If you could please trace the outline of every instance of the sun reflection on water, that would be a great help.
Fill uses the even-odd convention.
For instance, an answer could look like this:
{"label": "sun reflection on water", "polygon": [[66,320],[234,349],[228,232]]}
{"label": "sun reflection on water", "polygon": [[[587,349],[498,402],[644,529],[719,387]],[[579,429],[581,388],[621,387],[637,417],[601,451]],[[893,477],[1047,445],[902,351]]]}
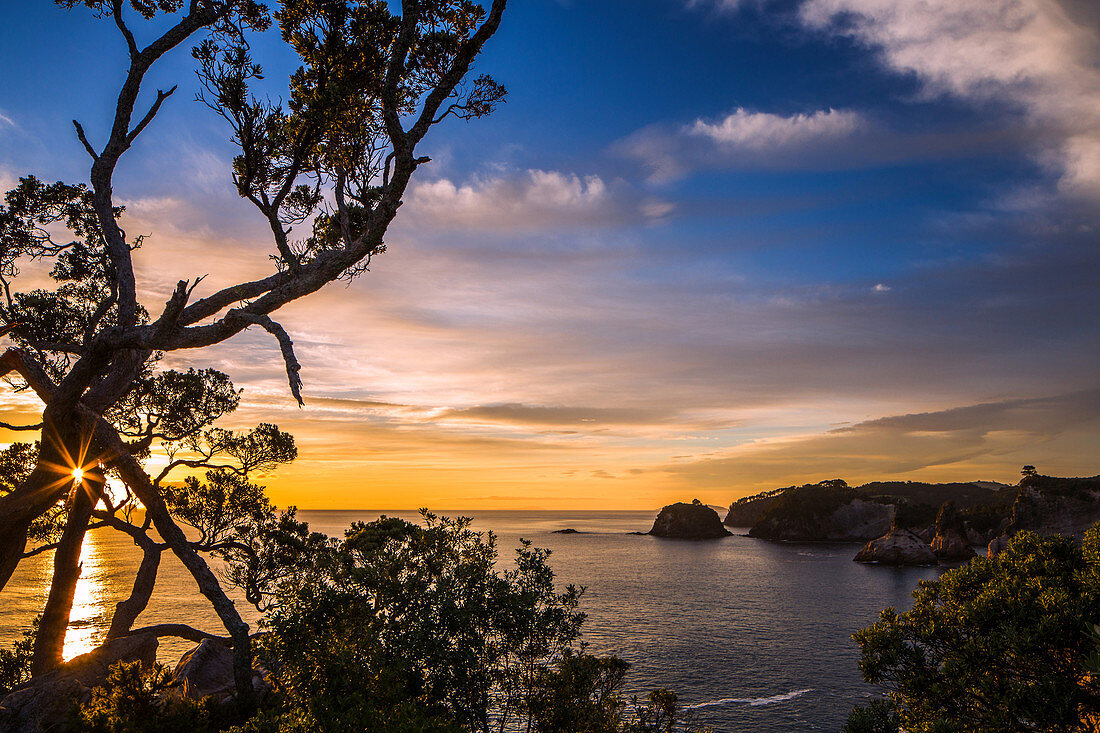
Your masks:
{"label": "sun reflection on water", "polygon": [[109,613],[109,594],[107,584],[108,568],[96,531],[86,533],[81,554],[82,571],[77,584],[62,656],[67,660],[91,650],[101,643]]}

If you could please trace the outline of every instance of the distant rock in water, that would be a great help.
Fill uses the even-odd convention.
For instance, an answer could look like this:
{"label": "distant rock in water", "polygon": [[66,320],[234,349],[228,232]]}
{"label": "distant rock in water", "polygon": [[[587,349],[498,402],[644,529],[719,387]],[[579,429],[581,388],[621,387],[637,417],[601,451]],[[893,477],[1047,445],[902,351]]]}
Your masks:
{"label": "distant rock in water", "polygon": [[883,536],[867,543],[853,559],[856,561],[898,566],[922,566],[939,564],[937,558],[927,542],[910,530],[894,526]]}
{"label": "distant rock in water", "polygon": [[677,503],[664,507],[657,517],[649,534],[660,537],[684,539],[708,539],[725,537],[732,535],[723,527],[717,512],[696,499],[691,503]]}
{"label": "distant rock in water", "polygon": [[555,530],[550,533],[554,534],[578,534],[582,532],[573,528],[562,528],[564,529]]}

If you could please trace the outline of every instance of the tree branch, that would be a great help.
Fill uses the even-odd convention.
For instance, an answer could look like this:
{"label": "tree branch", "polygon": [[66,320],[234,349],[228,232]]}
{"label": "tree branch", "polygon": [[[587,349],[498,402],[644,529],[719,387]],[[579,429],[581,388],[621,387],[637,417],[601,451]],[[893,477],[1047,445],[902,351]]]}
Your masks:
{"label": "tree branch", "polygon": [[79,141],[81,142],[88,153],[94,161],[98,161],[99,158],[98,154],[88,140],[84,130],[79,122],[74,119],[73,124],[76,129]]}
{"label": "tree branch", "polygon": [[128,146],[134,141],[153,119],[164,101],[176,91],[178,85],[175,85],[166,92],[159,90],[157,92],[157,98],[145,116],[132,131],[128,134],[126,140]]}
{"label": "tree branch", "polygon": [[130,630],[123,636],[132,636],[142,634],[148,634],[159,637],[166,636],[172,636],[196,642],[209,640],[221,643],[228,647],[233,647],[233,639],[228,637],[222,637],[208,632],[202,631],[181,623],[164,623]]}
{"label": "tree branch", "polygon": [[240,319],[249,324],[259,325],[275,337],[278,341],[285,364],[290,390],[300,406],[305,406],[301,393],[302,382],[299,374],[301,367],[293,351],[293,342],[282,325],[276,322],[266,315],[257,315],[238,310],[232,310],[226,315],[227,320],[234,319]]}

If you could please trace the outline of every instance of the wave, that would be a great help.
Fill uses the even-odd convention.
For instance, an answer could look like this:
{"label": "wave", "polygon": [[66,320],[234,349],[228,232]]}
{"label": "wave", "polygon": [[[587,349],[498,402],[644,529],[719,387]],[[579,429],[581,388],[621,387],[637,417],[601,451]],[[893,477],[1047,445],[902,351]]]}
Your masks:
{"label": "wave", "polygon": [[753,698],[727,698],[686,706],[687,709],[696,709],[720,705],[737,704],[747,705],[751,707],[764,706],[787,701],[813,691],[813,688],[807,688],[767,697]]}

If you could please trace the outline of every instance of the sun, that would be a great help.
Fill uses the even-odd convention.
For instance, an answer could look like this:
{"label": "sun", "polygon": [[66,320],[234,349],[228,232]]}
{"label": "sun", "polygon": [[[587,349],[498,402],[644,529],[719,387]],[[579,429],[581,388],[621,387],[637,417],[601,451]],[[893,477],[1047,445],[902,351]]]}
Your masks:
{"label": "sun", "polygon": [[77,467],[72,470],[72,475],[74,480],[78,482],[82,480],[84,472],[81,467]]}

